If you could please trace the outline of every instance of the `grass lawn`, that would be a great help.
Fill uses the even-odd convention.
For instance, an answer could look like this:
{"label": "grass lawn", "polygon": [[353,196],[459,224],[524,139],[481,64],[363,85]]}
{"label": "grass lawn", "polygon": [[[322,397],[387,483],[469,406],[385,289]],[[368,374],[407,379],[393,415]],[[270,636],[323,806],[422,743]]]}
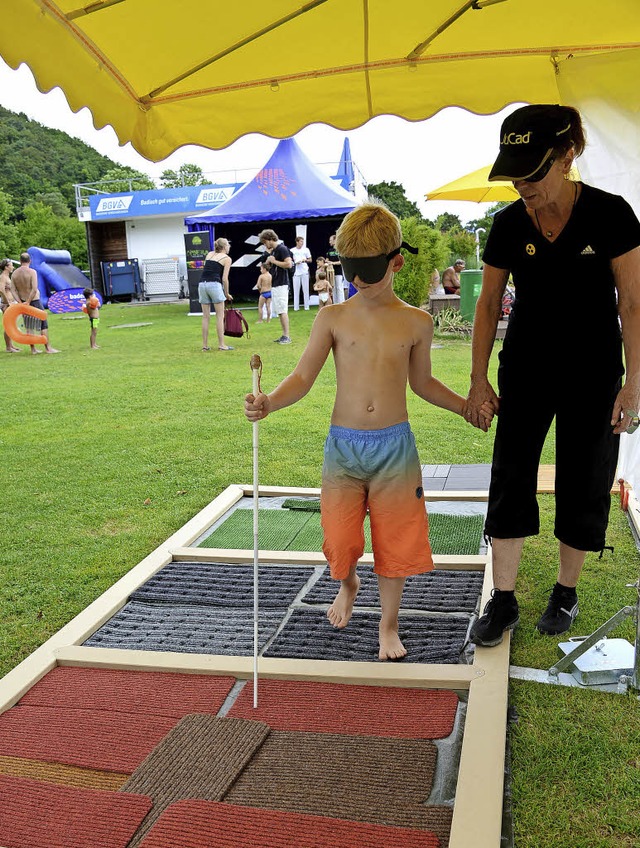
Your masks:
{"label": "grass lawn", "polygon": [[[250,355],[257,351],[264,361],[263,387],[269,391],[291,370],[302,350],[316,312],[291,314],[291,346],[272,344],[280,334],[278,322],[254,327],[257,311],[246,310],[252,338],[233,341],[235,351],[201,353],[200,321],[182,304],[127,306],[108,305],[102,310],[97,352],[89,350],[89,321],[71,316],[51,316],[50,341],[63,352],[58,356],[1,355],[3,383],[0,435],[0,465],[3,479],[0,560],[0,675],[5,674],[230,484],[252,480],[251,428],[242,415],[243,395],[251,389]],[[512,727],[514,816],[517,848],[605,848],[640,844],[640,726],[638,701],[625,697],[513,682],[510,695],[519,719]],[[334,381],[333,364],[328,362],[308,398],[261,424],[261,484],[320,485],[323,444],[330,418]],[[522,622],[513,641],[512,663],[546,669],[556,660],[557,640],[536,636],[533,627],[555,580],[556,556],[553,540],[553,498],[541,497],[542,536],[527,541],[519,581]],[[613,503],[609,543],[616,548],[601,559],[590,553],[580,588],[581,612],[575,632],[585,636],[635,597],[624,585],[637,578],[640,561],[624,516]],[[422,463],[489,463],[493,438],[411,396],[409,411]],[[435,340],[443,346],[432,351],[433,373],[460,393],[466,393],[470,363],[469,341]],[[628,623],[613,634],[633,640],[633,626]],[[553,444],[550,436],[541,461],[553,463]],[[150,322],[150,326],[117,329],[116,324]]]}

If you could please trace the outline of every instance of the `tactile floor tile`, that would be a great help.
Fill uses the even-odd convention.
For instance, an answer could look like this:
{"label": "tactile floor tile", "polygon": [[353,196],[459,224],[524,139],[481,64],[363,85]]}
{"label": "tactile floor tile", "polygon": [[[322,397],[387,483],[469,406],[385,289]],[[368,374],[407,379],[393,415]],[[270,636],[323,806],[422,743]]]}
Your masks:
{"label": "tactile floor tile", "polygon": [[135,848],[165,808],[175,801],[186,798],[196,798],[219,801],[234,782],[269,735],[269,728],[261,722],[199,715],[192,715],[184,718],[155,749],[124,786],[122,791],[150,795],[153,800],[153,808],[128,848]]}
{"label": "tactile floor tile", "polygon": [[61,763],[79,767],[131,774],[176,723],[175,717],[144,714],[75,709],[16,706],[0,715],[0,755]]}
{"label": "tactile floor tile", "polygon": [[[333,628],[326,617],[326,611],[312,608],[299,608],[294,610],[283,629],[265,652],[263,656],[309,659],[363,661],[372,661],[378,658],[378,628],[380,617],[379,613],[355,611],[347,627],[343,629]],[[454,616],[422,616],[401,614],[399,621],[399,635],[408,653],[405,662],[433,663],[457,663],[464,645],[469,618]]]}
{"label": "tactile floor tile", "polygon": [[449,812],[444,808],[427,806],[436,764],[436,746],[430,741],[348,736],[316,733],[294,733],[273,731],[223,799],[233,804],[321,815],[342,819],[431,830],[439,834],[448,832]]}
{"label": "tactile floor tile", "polygon": [[144,796],[58,786],[24,778],[0,776],[0,844],[9,848],[126,848],[131,838],[151,806],[151,800]]}
{"label": "tactile floor tile", "polygon": [[[482,539],[484,515],[460,515],[440,513],[429,513],[429,538],[433,555],[479,555]],[[288,550],[311,551],[322,551],[323,534],[320,514],[316,512],[309,512],[309,519],[290,542],[288,546]],[[364,521],[365,541],[365,552],[372,552],[371,533],[369,515]]]}
{"label": "tactile floor tile", "polygon": [[440,848],[441,844],[437,836],[427,831],[348,821],[300,813],[245,807],[208,801],[186,800],[172,804],[163,814],[142,844],[142,848],[245,848],[335,848],[340,845],[355,848]]}
{"label": "tactile floor tile", "polygon": [[263,679],[259,682],[258,708],[253,708],[253,685],[245,685],[228,714],[232,717],[263,721],[274,730],[300,731],[400,738],[429,739],[447,738],[452,732],[459,699],[455,692],[444,690],[434,690]]}
{"label": "tactile floor tile", "polygon": [[[94,647],[210,654],[253,655],[253,611],[249,609],[240,610],[157,604],[148,604],[134,601],[127,604],[86,641],[85,645]],[[259,621],[259,642],[261,648],[276,631],[285,614],[284,610],[261,610]]]}
{"label": "tactile floor tile", "polygon": [[[253,607],[253,564],[237,564],[182,562],[172,562],[163,568],[131,595],[131,599],[148,603],[182,604],[239,608],[244,607]],[[292,602],[314,572],[311,568],[295,567],[261,566],[259,572],[260,608],[284,608]]]}
{"label": "tactile floor tile", "polygon": [[[258,535],[259,547],[263,550],[286,550],[293,538],[310,517],[308,513],[299,511],[268,509],[259,509],[258,514],[259,520]],[[236,509],[208,536],[200,542],[199,547],[212,547],[232,549],[254,549],[253,524],[253,509]]]}
{"label": "tactile floor tile", "polygon": [[20,702],[20,706],[31,706],[72,708],[90,705],[93,710],[105,710],[115,712],[138,712],[179,718],[194,712],[217,714],[235,682],[235,678],[198,674],[188,674],[172,672],[134,671],[91,668],[56,667],[33,686]]}
{"label": "tactile floor tile", "polygon": [[0,775],[24,777],[40,781],[78,788],[97,789],[112,791],[118,791],[129,778],[131,774],[110,772],[94,769],[82,768],[56,763],[14,757],[0,756]]}
{"label": "tactile floor tile", "polygon": [[[475,610],[482,590],[483,572],[435,570],[427,573],[410,576],[406,579],[401,608],[437,612],[464,612],[471,613]],[[356,607],[380,607],[377,577],[371,567],[361,567],[357,570],[362,582],[355,603]],[[306,604],[332,604],[339,587],[339,582],[331,578],[328,569],[301,599]]]}

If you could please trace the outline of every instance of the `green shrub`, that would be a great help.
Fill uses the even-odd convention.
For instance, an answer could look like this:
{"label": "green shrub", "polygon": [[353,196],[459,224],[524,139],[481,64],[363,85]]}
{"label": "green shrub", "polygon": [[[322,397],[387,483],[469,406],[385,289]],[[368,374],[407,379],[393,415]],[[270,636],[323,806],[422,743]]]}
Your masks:
{"label": "green shrub", "polygon": [[395,278],[394,289],[397,295],[405,302],[418,307],[428,299],[430,280],[433,270],[444,265],[447,249],[445,240],[440,232],[434,229],[420,219],[413,217],[400,220],[403,238],[406,242],[419,249],[419,253],[415,255],[408,252],[404,253],[405,265]]}
{"label": "green shrub", "polygon": [[460,312],[451,308],[446,308],[433,316],[435,330],[435,334],[439,336],[453,336],[466,337],[471,335],[472,329],[472,323],[463,318]]}

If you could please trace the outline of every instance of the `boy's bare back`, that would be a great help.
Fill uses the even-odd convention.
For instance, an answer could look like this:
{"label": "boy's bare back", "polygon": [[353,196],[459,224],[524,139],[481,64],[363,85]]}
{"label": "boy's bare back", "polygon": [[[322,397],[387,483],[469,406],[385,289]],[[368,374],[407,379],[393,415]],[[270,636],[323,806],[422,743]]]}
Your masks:
{"label": "boy's bare back", "polygon": [[272,286],[272,276],[270,272],[265,272],[260,274],[258,280],[258,289],[260,293],[271,290]]}

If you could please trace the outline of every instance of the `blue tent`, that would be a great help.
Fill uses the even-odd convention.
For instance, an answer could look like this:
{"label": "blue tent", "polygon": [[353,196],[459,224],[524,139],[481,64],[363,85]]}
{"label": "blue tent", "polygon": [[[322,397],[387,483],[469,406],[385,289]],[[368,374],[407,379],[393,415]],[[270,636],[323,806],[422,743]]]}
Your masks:
{"label": "blue tent", "polygon": [[185,218],[185,222],[191,230],[198,226],[203,229],[208,224],[289,220],[345,215],[357,205],[353,195],[343,189],[339,183],[319,170],[307,157],[293,138],[280,140],[270,159],[254,178],[228,200],[213,210]]}
{"label": "blue tent", "polygon": [[353,189],[355,180],[355,175],[352,158],[351,159],[350,143],[348,137],[345,137],[343,148],[335,180],[340,183],[345,190],[353,193]]}

